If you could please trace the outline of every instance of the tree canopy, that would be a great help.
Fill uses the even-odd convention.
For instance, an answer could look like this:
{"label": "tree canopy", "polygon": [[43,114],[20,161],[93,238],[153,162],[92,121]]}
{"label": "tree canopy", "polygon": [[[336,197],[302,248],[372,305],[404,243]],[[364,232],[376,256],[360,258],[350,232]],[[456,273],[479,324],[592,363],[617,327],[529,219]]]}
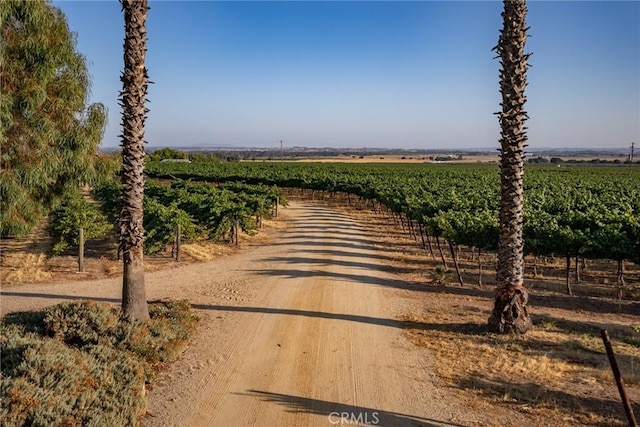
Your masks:
{"label": "tree canopy", "polygon": [[151,160],[158,161],[164,160],[166,159],[170,160],[175,159],[189,159],[189,154],[185,152],[180,151],[167,147],[156,150],[151,153]]}
{"label": "tree canopy", "polygon": [[79,183],[92,181],[98,174],[99,165],[97,148],[102,138],[107,118],[105,107],[99,103],[87,105],[91,83],[85,57],[77,51],[76,34],[70,31],[64,13],[45,0],[3,0],[0,4],[0,27],[1,31],[0,58],[0,148],[0,232],[3,236],[28,233],[52,208],[56,208],[68,193],[77,189]]}

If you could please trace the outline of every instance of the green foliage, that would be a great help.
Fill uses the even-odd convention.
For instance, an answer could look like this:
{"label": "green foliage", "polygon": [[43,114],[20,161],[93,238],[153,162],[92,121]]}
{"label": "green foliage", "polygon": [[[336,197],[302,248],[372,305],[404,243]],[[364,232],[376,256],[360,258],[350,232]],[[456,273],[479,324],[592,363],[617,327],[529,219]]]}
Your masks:
{"label": "green foliage", "polygon": [[45,311],[43,322],[45,334],[58,340],[69,346],[81,348],[88,345],[107,344],[111,345],[115,344],[107,340],[112,340],[119,335],[114,333],[117,327],[121,327],[119,311],[108,305],[91,302],[84,303],[66,303],[51,307]]}
{"label": "green foliage", "polygon": [[218,163],[224,161],[216,154],[212,153],[208,154],[194,153],[190,153],[188,157],[191,162],[198,163]]}
{"label": "green foliage", "polygon": [[453,273],[453,271],[449,269],[445,269],[441,267],[437,267],[432,271],[432,275],[433,277],[435,282],[439,284],[443,284],[448,280],[449,280],[451,276]]}
{"label": "green foliage", "polygon": [[20,336],[15,333],[15,328],[8,328],[3,332],[2,347],[19,355],[20,363],[3,365],[1,377],[3,401],[0,417],[3,426],[96,425],[122,426],[135,424],[135,420],[145,403],[142,397],[142,387],[144,383],[144,371],[141,363],[109,347],[87,347],[82,351],[68,347],[54,339],[31,336]]}
{"label": "green foliage", "polygon": [[65,16],[59,9],[42,0],[3,0],[0,4],[0,20],[3,55],[7,60],[0,61],[0,142],[2,153],[0,157],[0,235],[24,234],[30,231],[50,209],[55,208],[68,191],[82,182],[92,182],[97,176],[95,164],[97,151],[106,123],[106,108],[101,104],[86,105],[90,88],[90,78],[87,71],[86,60],[76,49],[76,35],[69,30]]}
{"label": "green foliage", "polygon": [[626,336],[622,336],[622,341],[632,346],[640,348],[640,325],[630,325],[630,330],[631,328],[632,332]]}
{"label": "green foliage", "polygon": [[114,180],[109,180],[101,183],[93,188],[92,194],[94,198],[100,202],[101,210],[113,224],[118,220],[120,214],[121,198],[121,184]]}
{"label": "green foliage", "polygon": [[155,199],[147,197],[144,201],[144,227],[146,231],[144,246],[144,251],[148,254],[158,252],[164,250],[175,234],[176,227],[179,223],[181,227],[181,234],[186,238],[194,236],[197,229],[191,217],[183,210],[178,207],[175,201],[166,206],[160,203]]}
{"label": "green foliage", "polygon": [[150,307],[151,320],[143,324],[121,317],[120,311],[116,306],[93,302],[72,302],[50,307],[42,311],[10,314],[2,320],[0,372],[0,390],[3,403],[0,409],[0,423],[4,426],[47,426],[51,425],[128,426],[135,425],[145,406],[143,391],[145,381],[151,378],[152,368],[158,361],[170,361],[179,355],[193,331],[197,321],[186,301],[152,303]]}
{"label": "green foliage", "polygon": [[167,147],[152,151],[151,157],[150,155],[151,160],[158,161],[176,159],[189,159],[189,155],[187,153],[180,151]]}
{"label": "green foliage", "polygon": [[68,248],[79,245],[79,228],[83,227],[85,240],[102,237],[113,228],[105,216],[101,213],[98,207],[89,203],[79,194],[75,193],[69,195],[59,208],[51,213],[48,231],[53,240],[52,254],[58,255]]}
{"label": "green foliage", "polygon": [[163,185],[152,183],[148,185],[147,193],[150,199],[156,199],[163,205],[174,205],[188,213],[201,228],[213,239],[217,238],[229,231],[236,221],[241,222],[244,231],[249,231],[253,225],[247,220],[254,213],[247,207],[245,196],[231,191],[218,188],[210,185],[194,184],[182,181],[174,181],[170,187]]}
{"label": "green foliage", "polygon": [[154,302],[150,306],[151,319],[143,324],[128,321],[122,318],[120,310],[113,306],[90,301],[61,304],[47,309],[42,321],[44,334],[63,342],[69,346],[81,348],[90,345],[105,345],[130,351],[138,355],[148,363],[153,363],[174,360],[180,352],[184,343],[194,330],[196,318],[190,311],[190,305],[186,300]]}
{"label": "green foliage", "polygon": [[[249,234],[256,229],[256,217],[270,218],[273,205],[277,202],[286,206],[286,200],[279,189],[262,185],[250,185],[239,183],[230,183],[219,187],[208,184],[196,184],[180,180],[173,180],[170,186],[149,180],[146,185],[144,205],[145,253],[149,254],[164,250],[174,236],[177,224],[181,225],[182,235],[185,239],[201,237],[217,239],[229,232],[237,221],[242,231]],[[116,182],[105,182],[95,188],[93,192],[94,197],[101,202],[102,209],[112,222],[117,220],[119,212],[121,185]]]}
{"label": "green foliage", "polygon": [[122,153],[118,151],[116,152],[107,154],[105,153],[100,153],[94,164],[95,170],[95,179],[92,181],[93,187],[117,180],[117,177],[122,169]]}
{"label": "green foliage", "polygon": [[168,362],[174,360],[185,350],[185,346],[197,326],[197,318],[191,311],[191,305],[186,299],[176,301],[164,301],[152,302],[149,307],[151,319],[144,324],[144,328],[134,328],[130,334],[123,341],[129,350],[141,356],[149,363]]}
{"label": "green foliage", "polygon": [[[499,175],[496,165],[422,165],[314,163],[164,164],[151,162],[146,169],[149,176],[159,178],[175,178],[224,183],[223,189],[232,183],[300,188],[353,194],[369,201],[375,201],[421,224],[431,236],[443,237],[462,245],[474,246],[489,251],[497,249],[498,228]],[[540,255],[578,255],[585,258],[640,261],[640,168],[592,167],[557,168],[549,167],[530,167],[525,176],[524,236],[526,253]]]}

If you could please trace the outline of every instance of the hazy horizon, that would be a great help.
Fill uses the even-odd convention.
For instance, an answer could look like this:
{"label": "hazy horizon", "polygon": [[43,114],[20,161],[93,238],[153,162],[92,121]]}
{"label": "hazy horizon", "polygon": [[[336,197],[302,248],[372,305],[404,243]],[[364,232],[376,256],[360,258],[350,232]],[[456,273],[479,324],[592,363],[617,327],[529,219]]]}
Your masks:
{"label": "hazy horizon", "polygon": [[[499,109],[498,75],[499,63],[491,49],[497,42],[501,21],[502,2],[196,2],[150,1],[147,66],[151,80],[146,131],[148,147],[217,145],[264,148],[278,147],[281,139],[286,146],[482,150],[498,146],[499,124],[494,112]],[[527,51],[532,53],[528,75],[529,151],[543,147],[573,149],[623,149],[640,140],[640,2],[540,2],[529,2]],[[110,111],[103,146],[118,147],[121,111],[116,99],[121,88],[123,19],[119,2],[52,2],[68,16],[70,29],[78,33],[78,50],[88,58],[93,82],[91,102],[103,102]]]}
{"label": "hazy horizon", "polygon": [[[498,155],[498,146],[462,148],[448,147],[434,147],[430,148],[412,147],[414,148],[401,147],[385,148],[387,147],[353,146],[344,147],[338,146],[288,146],[284,145],[283,149],[285,152],[293,150],[310,150],[347,151],[352,152],[359,151],[419,151],[445,153],[457,153],[461,152],[482,153],[494,152]],[[160,146],[147,144],[148,151],[154,151],[160,149],[167,148],[190,151],[195,150],[201,150],[222,151],[227,150],[248,151],[252,150],[275,151],[279,151],[281,146],[250,146],[228,145],[189,145],[187,144],[179,146],[171,145]],[[606,154],[627,155],[630,150],[630,146],[610,147],[533,147],[535,148],[527,147],[525,153],[556,152],[570,153],[591,152]],[[109,151],[120,150],[120,145],[106,145],[102,144],[101,148]]]}

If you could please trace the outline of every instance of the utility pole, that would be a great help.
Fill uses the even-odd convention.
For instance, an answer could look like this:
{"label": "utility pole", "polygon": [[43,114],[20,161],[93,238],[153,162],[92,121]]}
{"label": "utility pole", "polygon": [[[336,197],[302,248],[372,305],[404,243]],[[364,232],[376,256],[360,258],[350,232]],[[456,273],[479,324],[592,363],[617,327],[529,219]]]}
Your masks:
{"label": "utility pole", "polygon": [[280,149],[281,155],[280,160],[282,163],[283,159],[283,142],[284,141],[280,140]]}
{"label": "utility pole", "polygon": [[633,165],[634,153],[635,142],[632,142],[631,146],[630,157],[630,165]]}

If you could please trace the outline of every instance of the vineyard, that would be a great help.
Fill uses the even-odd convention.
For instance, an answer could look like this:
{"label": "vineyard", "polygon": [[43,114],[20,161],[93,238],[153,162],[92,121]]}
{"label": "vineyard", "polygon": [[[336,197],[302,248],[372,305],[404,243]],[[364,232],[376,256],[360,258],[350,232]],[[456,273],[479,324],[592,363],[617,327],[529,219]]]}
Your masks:
{"label": "vineyard", "polygon": [[[220,186],[214,186],[207,184],[196,184],[174,179],[170,184],[151,181],[146,184],[144,208],[145,253],[154,253],[164,250],[175,235],[176,227],[180,226],[181,234],[184,238],[217,240],[224,239],[237,241],[239,232],[251,233],[260,226],[263,218],[269,218],[276,212],[278,203],[287,203],[278,188],[256,185],[248,185],[240,183],[231,183]],[[94,196],[101,204],[103,210],[112,223],[118,220],[120,204],[121,185],[116,182],[106,182],[94,190]]]}
{"label": "vineyard", "polygon": [[[257,163],[191,164],[151,162],[147,169],[148,176],[155,178],[169,178],[216,183],[233,183],[299,188],[330,197],[342,192],[348,205],[364,204],[368,207],[387,210],[427,249],[442,252],[442,242],[451,252],[455,261],[458,246],[466,246],[476,251],[495,252],[498,239],[498,223],[499,179],[497,167],[488,165],[401,165]],[[635,168],[552,168],[530,167],[525,176],[525,216],[524,233],[526,254],[535,257],[566,257],[567,273],[567,292],[571,293],[569,270],[572,259],[577,264],[586,260],[607,259],[615,261],[617,268],[617,294],[622,297],[625,284],[625,262],[640,263],[640,171]]]}

